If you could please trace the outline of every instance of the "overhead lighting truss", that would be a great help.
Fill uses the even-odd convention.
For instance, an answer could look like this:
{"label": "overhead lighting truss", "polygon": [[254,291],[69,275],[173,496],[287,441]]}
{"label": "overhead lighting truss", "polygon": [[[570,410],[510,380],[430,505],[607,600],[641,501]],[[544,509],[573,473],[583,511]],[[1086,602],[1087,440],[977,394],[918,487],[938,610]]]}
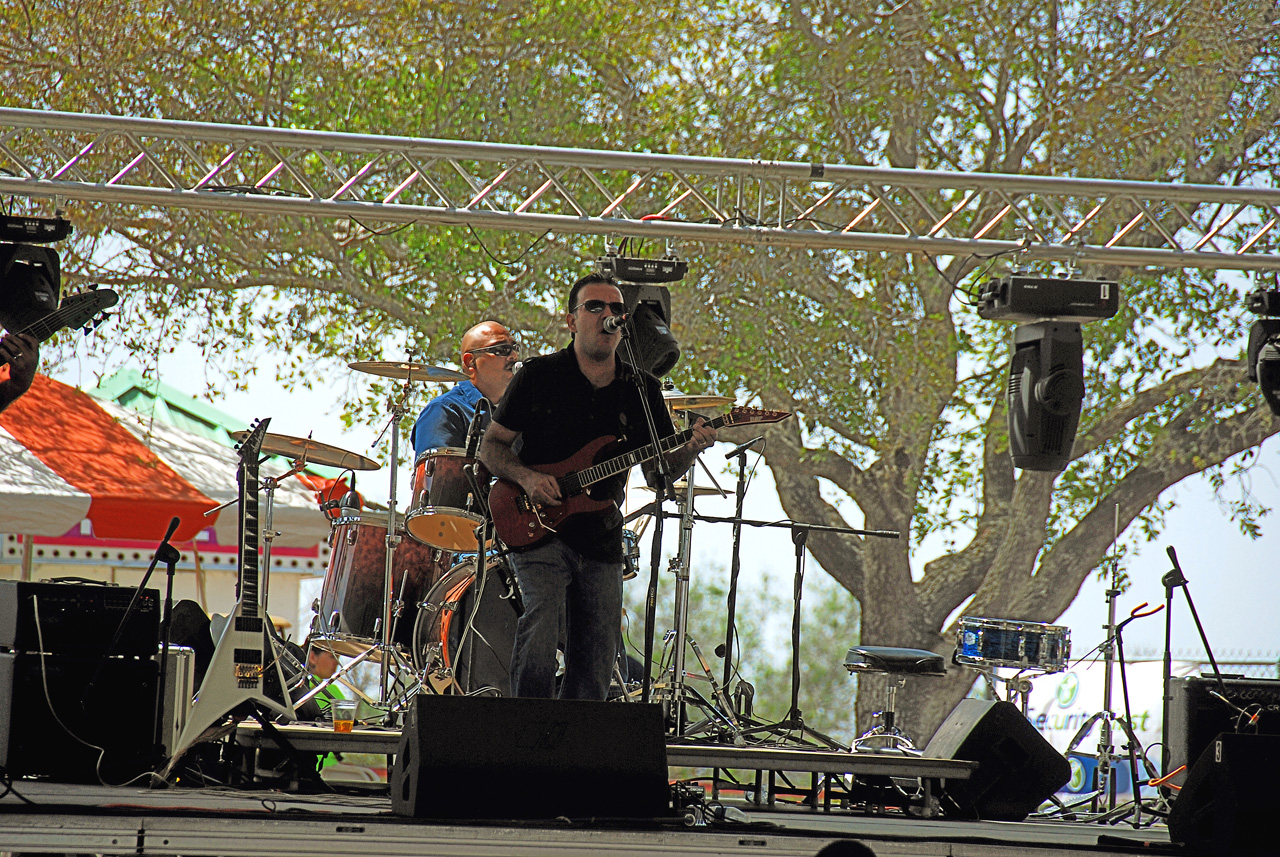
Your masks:
{"label": "overhead lighting truss", "polygon": [[1138,266],[1280,271],[1280,189],[973,173],[632,153],[172,121],[0,108],[0,193],[120,205],[202,209],[354,220],[365,226],[419,222],[535,232],[629,236],[695,242],[954,256],[1022,251],[1022,259]]}

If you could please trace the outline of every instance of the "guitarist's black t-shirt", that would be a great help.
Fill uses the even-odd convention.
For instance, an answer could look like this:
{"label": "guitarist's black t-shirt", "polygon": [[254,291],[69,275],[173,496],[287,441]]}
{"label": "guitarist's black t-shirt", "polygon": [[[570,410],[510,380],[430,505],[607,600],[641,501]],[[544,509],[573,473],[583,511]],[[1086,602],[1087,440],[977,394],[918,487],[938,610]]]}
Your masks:
{"label": "guitarist's black t-shirt", "polygon": [[[581,372],[570,346],[553,354],[530,358],[510,383],[492,419],[521,436],[516,446],[521,461],[531,466],[561,462],[601,436],[611,435],[621,440],[604,448],[594,459],[600,461],[645,446],[650,442],[645,416],[634,376],[643,376],[655,424],[660,439],[675,433],[657,381],[651,374],[639,372],[619,358],[617,378],[608,386],[597,390]],[[622,516],[616,507],[602,514],[579,514],[568,517],[556,527],[558,537],[584,556],[605,561],[622,562]],[[626,470],[594,485],[589,492],[594,499],[611,499],[620,504],[625,496]]]}

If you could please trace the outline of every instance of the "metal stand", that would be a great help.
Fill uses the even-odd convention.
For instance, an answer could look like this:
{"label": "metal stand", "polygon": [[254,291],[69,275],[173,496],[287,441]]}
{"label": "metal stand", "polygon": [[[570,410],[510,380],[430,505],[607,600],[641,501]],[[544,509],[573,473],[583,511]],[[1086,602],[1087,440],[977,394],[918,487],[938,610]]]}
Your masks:
{"label": "metal stand", "polygon": [[[679,502],[681,527],[678,551],[669,566],[676,579],[674,629],[664,637],[664,655],[662,661],[665,667],[667,651],[671,654],[670,676],[664,687],[663,699],[671,732],[676,737],[688,737],[711,724],[720,724],[736,741],[740,736],[739,725],[723,689],[716,681],[696,642],[688,637],[688,620],[692,532],[694,520],[693,502],[696,491],[696,458],[686,475],[686,489]],[[687,644],[694,650],[720,709],[687,686],[685,648]],[[691,699],[707,712],[707,717],[693,727],[688,726],[686,718],[686,703]]]}

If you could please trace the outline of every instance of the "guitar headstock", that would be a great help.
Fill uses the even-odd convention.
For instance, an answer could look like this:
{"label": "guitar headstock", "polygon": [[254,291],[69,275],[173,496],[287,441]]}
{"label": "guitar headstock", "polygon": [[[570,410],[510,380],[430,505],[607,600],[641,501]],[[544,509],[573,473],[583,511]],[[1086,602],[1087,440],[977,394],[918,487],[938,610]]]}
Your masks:
{"label": "guitar headstock", "polygon": [[724,426],[739,426],[757,424],[777,423],[791,416],[791,412],[786,411],[740,406],[732,409],[724,418]]}
{"label": "guitar headstock", "polygon": [[249,432],[240,442],[235,445],[235,449],[239,452],[242,462],[257,462],[265,435],[271,418],[266,418],[261,420],[255,420]]}

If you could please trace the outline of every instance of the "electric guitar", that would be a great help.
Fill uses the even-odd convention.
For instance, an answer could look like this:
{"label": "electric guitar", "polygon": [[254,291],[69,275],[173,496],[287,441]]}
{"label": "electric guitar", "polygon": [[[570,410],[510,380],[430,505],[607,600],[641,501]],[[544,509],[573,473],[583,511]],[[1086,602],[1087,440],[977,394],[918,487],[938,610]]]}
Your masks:
{"label": "electric guitar", "polygon": [[[555,464],[530,466],[535,470],[556,477],[562,499],[560,506],[552,506],[534,503],[517,483],[500,478],[494,485],[488,498],[496,534],[509,547],[516,548],[531,545],[553,532],[560,523],[573,515],[603,512],[616,506],[613,500],[598,500],[590,496],[589,488],[598,482],[681,446],[693,436],[690,428],[633,451],[599,462],[594,461],[604,448],[616,440],[615,436],[602,436],[582,447],[577,453]],[[710,421],[705,425],[716,428],[780,422],[792,414],[784,411],[737,407],[726,414]]]}
{"label": "electric guitar", "polygon": [[[269,419],[258,422],[239,446],[240,458],[238,469],[239,505],[240,511],[238,557],[240,572],[238,603],[228,617],[177,744],[170,766],[211,726],[246,703],[258,703],[292,720],[296,717],[280,662],[276,655],[267,624],[268,619],[259,606],[258,587],[259,563],[258,476],[260,450]],[[273,698],[263,686],[268,669],[275,674],[279,698]]]}
{"label": "electric guitar", "polygon": [[[110,289],[98,289],[65,297],[57,309],[29,324],[17,333],[29,335],[43,343],[63,328],[84,327],[86,332],[102,323],[107,317],[102,312],[120,302],[117,293]],[[5,365],[8,361],[0,356],[0,365]]]}

